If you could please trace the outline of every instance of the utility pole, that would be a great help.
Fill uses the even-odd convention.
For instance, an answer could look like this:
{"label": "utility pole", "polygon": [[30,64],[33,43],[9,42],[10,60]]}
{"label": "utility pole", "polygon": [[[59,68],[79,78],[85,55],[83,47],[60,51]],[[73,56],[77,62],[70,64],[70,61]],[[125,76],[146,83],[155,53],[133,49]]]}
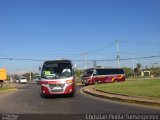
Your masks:
{"label": "utility pole", "polygon": [[87,56],[87,52],[85,52],[81,54],[84,55],[84,69],[86,69],[87,68],[86,63]]}
{"label": "utility pole", "polygon": [[[19,69],[16,69],[18,78],[19,80]],[[16,79],[17,79],[17,78],[16,77]]]}
{"label": "utility pole", "polygon": [[31,77],[32,79],[31,75],[32,75],[30,70],[30,83],[31,81]]}
{"label": "utility pole", "polygon": [[97,61],[95,60],[93,60],[93,66],[94,68],[97,67]]}
{"label": "utility pole", "polygon": [[85,60],[85,67],[84,67],[86,70],[86,63],[87,53],[84,54]]}
{"label": "utility pole", "polygon": [[29,75],[30,83],[32,81],[32,77],[31,66],[29,68]]}
{"label": "utility pole", "polygon": [[133,67],[132,65],[133,69],[132,67],[133,71],[133,78],[135,76],[134,73],[135,75],[134,70],[135,66],[134,53],[133,54]]}
{"label": "utility pole", "polygon": [[120,65],[120,55],[119,44],[119,40],[116,40],[117,53],[117,66],[119,69]]}

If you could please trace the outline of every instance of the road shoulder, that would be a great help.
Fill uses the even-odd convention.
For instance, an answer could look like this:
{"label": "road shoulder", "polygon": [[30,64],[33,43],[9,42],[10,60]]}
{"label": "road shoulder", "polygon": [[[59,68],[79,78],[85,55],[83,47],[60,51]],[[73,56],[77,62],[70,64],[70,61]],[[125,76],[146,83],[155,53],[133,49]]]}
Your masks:
{"label": "road shoulder", "polygon": [[114,94],[109,92],[105,92],[94,88],[94,85],[89,85],[91,86],[86,86],[82,88],[82,91],[88,94],[93,96],[107,99],[119,101],[131,103],[143,104],[144,105],[156,106],[160,107],[160,98],[156,98],[142,97],[129,96],[120,94]]}
{"label": "road shoulder", "polygon": [[3,87],[1,90],[0,88],[0,93],[12,91],[16,91],[18,86],[20,85],[16,83],[9,83],[6,87],[5,86],[3,90]]}

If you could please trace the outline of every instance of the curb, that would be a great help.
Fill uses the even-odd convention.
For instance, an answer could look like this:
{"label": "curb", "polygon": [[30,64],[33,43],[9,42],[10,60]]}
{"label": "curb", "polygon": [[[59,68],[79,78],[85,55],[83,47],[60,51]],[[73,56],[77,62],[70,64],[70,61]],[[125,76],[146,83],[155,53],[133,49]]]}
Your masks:
{"label": "curb", "polygon": [[135,97],[126,95],[117,94],[113,94],[109,92],[105,92],[100,90],[98,90],[94,88],[92,87],[94,86],[89,86],[82,88],[82,90],[83,92],[93,96],[107,99],[112,100],[124,102],[130,103],[134,103],[146,105],[160,107],[160,102],[155,102],[153,99],[151,100],[139,97]]}
{"label": "curb", "polygon": [[[1,92],[7,92],[12,91],[16,91],[18,86],[20,86],[18,84],[16,85],[10,84],[10,85],[6,87],[6,89],[0,91]],[[12,87],[12,85],[13,85],[13,86]]]}
{"label": "curb", "polygon": [[1,90],[0,92],[5,92],[16,91],[18,89],[16,88],[7,88],[9,89]]}
{"label": "curb", "polygon": [[10,88],[16,89],[19,85],[20,84],[12,84],[14,83],[10,84]]}
{"label": "curb", "polygon": [[[122,94],[124,95],[121,94],[109,92],[104,91],[97,89],[94,87],[93,88],[94,90],[100,92],[108,94],[119,95],[124,96],[128,96],[129,98],[129,95]],[[132,97],[133,97],[133,96],[132,95]]]}
{"label": "curb", "polygon": [[83,86],[83,84],[81,83],[76,83],[77,86]]}

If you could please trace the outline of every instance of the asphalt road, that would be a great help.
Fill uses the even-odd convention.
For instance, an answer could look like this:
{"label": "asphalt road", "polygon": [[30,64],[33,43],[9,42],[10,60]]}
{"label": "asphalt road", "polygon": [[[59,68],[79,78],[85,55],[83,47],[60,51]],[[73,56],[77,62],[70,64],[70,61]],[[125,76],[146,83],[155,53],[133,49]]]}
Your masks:
{"label": "asphalt road", "polygon": [[18,90],[10,92],[4,92],[0,93],[0,113],[22,114],[87,114],[94,113],[99,114],[99,113],[103,114],[112,113],[121,114],[119,113],[126,114],[142,114],[140,113],[148,114],[153,113],[151,114],[156,114],[160,113],[160,109],[159,108],[141,105],[132,104],[115,101],[107,100],[87,95],[80,90],[83,86],[77,86],[77,92],[75,97],[59,96],[55,96],[48,98],[45,99],[40,96],[40,86],[36,84],[23,84],[18,87]]}

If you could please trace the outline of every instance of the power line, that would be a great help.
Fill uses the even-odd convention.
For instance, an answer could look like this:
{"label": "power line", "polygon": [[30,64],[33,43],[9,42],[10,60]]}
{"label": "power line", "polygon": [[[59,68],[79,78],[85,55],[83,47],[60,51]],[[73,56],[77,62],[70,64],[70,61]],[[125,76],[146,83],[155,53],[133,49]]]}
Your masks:
{"label": "power line", "polygon": [[133,42],[125,41],[121,41],[122,43],[129,44],[142,45],[155,46],[160,46],[156,43],[148,43],[144,42],[146,43],[140,42]]}
{"label": "power line", "polygon": [[[142,59],[155,58],[160,57],[160,55],[156,55],[158,56],[151,56],[139,57],[133,59]],[[134,58],[126,58],[124,59],[120,59],[123,60],[130,60]]]}
{"label": "power line", "polygon": [[[2,58],[2,56],[0,59],[7,60],[16,60],[29,61],[45,61],[49,59],[37,59],[23,58],[14,58],[6,57]],[[133,59],[143,59],[156,58],[160,57],[160,55],[156,55],[154,56],[148,56],[140,57],[136,57]],[[118,59],[96,59],[90,60],[92,59],[88,60],[85,61],[116,61]],[[132,60],[133,58],[121,58],[123,59],[119,59],[122,60]],[[83,61],[85,60],[76,60],[72,59],[72,61]]]}
{"label": "power line", "polygon": [[[137,57],[133,57],[135,58],[133,59],[143,59],[156,58],[160,57],[160,55],[155,55],[157,56],[151,56]],[[88,61],[116,61],[118,59],[96,59],[94,60],[85,60]],[[133,58],[132,56],[132,58],[123,58],[119,60],[123,60],[121,61],[125,60],[132,60]],[[72,60],[75,61],[85,61],[83,60]]]}
{"label": "power line", "polygon": [[0,58],[0,59],[9,60],[17,60],[30,61],[46,61],[41,59],[42,60],[39,59],[35,59],[23,58],[12,58],[6,57],[4,58]]}
{"label": "power line", "polygon": [[87,52],[89,54],[94,54],[95,56],[95,52],[96,53],[109,48],[113,46],[115,43],[111,42],[110,44],[104,47],[91,51]]}

